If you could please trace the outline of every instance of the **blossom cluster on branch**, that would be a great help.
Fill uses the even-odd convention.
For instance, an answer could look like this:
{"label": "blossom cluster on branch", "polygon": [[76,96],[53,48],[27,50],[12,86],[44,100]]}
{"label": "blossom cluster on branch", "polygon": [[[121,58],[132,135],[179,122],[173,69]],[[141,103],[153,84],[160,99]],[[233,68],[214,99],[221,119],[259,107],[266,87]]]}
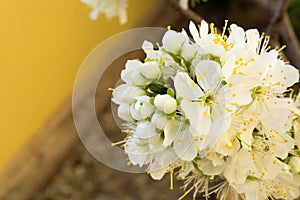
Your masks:
{"label": "blossom cluster on branch", "polygon": [[[118,16],[120,24],[124,24],[126,23],[128,19],[127,14],[127,0],[81,0],[81,2],[86,4],[90,6],[92,9],[90,13],[90,19],[95,20],[98,18],[99,13],[104,13],[107,19],[108,18],[109,19]],[[179,4],[181,8],[185,10],[188,9],[189,0],[179,0]],[[208,0],[203,0],[206,1]]]}
{"label": "blossom cluster on branch", "polygon": [[90,16],[90,19],[95,20],[98,18],[99,13],[104,13],[107,19],[109,19],[118,16],[120,24],[125,24],[127,21],[127,0],[81,0],[81,2],[86,4],[90,6],[92,9],[89,16]]}
{"label": "blossom cluster on branch", "polygon": [[299,196],[300,178],[300,98],[293,99],[289,87],[300,80],[298,70],[281,59],[281,48],[271,49],[268,45],[269,37],[259,34],[258,30],[254,29],[245,30],[235,24],[231,24],[227,31],[227,21],[222,33],[218,33],[214,25],[202,21],[199,28],[191,21],[189,28],[192,40],[184,29],[180,33],[169,29],[163,37],[161,46],[154,47],[152,43],[145,41],[142,46],[147,56],[143,62],[136,60],[128,60],[121,76],[124,83],[114,89],[112,101],[118,105],[118,116],[125,121],[123,130],[127,135],[123,142],[124,150],[132,165],[149,166],[147,171],[154,180],[160,180],[166,173],[170,173],[172,189],[173,175],[185,181],[183,187],[186,191],[180,199],[192,191],[195,199],[198,192],[207,197],[213,193],[220,199],[224,199],[230,194],[232,199],[242,198],[247,200],[273,198],[278,199],[294,199]]}

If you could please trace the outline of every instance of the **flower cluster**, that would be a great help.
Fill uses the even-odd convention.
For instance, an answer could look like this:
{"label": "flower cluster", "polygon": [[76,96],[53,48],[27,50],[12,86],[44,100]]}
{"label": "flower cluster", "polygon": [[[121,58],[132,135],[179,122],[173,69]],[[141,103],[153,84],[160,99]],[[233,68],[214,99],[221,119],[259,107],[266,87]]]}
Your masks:
{"label": "flower cluster", "polygon": [[91,13],[90,14],[90,19],[95,20],[98,18],[98,14],[100,13],[104,13],[107,18],[109,19],[116,16],[119,16],[119,20],[120,24],[125,24],[127,21],[127,10],[126,12],[127,4],[127,0],[81,0],[81,2],[86,4],[89,5],[92,9]]}
{"label": "flower cluster", "polygon": [[180,199],[194,190],[194,199],[199,191],[207,197],[213,193],[220,199],[224,199],[229,195],[234,199],[294,199],[299,196],[300,178],[300,110],[300,98],[293,100],[288,88],[298,81],[299,77],[298,71],[292,66],[282,60],[280,53],[282,48],[271,49],[268,45],[269,37],[262,35],[255,29],[245,30],[235,24],[231,24],[227,35],[227,20],[222,33],[218,33],[214,25],[202,21],[199,28],[191,21],[189,28],[192,38],[191,40],[185,30],[178,32],[169,29],[163,37],[161,46],[155,49],[152,43],[145,41],[142,47],[147,56],[144,62],[137,60],[129,60],[121,74],[124,83],[114,89],[112,101],[118,105],[118,116],[126,122],[123,131],[127,134],[123,147],[132,165],[148,166],[148,172],[153,179],[159,180],[168,172],[171,176],[171,189],[174,172],[179,179],[186,180],[183,188],[187,191]]}

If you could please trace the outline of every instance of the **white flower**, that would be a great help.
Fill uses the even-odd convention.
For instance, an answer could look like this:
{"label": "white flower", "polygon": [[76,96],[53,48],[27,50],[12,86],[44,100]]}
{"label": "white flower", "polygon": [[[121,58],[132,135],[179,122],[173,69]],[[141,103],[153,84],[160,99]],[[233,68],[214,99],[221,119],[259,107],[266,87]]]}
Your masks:
{"label": "white flower", "polygon": [[136,103],[132,104],[130,107],[131,116],[135,119],[138,120],[142,120],[147,118],[150,117],[155,110],[155,108],[150,102],[150,97],[146,96],[139,96],[134,98],[137,100]]}
{"label": "white flower", "polygon": [[119,16],[120,25],[121,24],[125,24],[127,21],[127,14],[126,10],[127,6],[127,0],[81,0],[81,2],[87,4],[93,9],[90,14],[90,18],[95,21],[98,17],[99,12],[100,13],[104,13],[108,19],[113,18],[111,17]]}
{"label": "white flower", "polygon": [[290,165],[288,166],[290,166],[293,173],[299,173],[300,171],[300,158],[298,157],[293,156],[292,158],[291,156],[291,158],[288,164]]}
{"label": "white flower", "polygon": [[139,165],[140,167],[148,163],[149,163],[149,147],[146,141],[135,137],[132,137],[127,140],[124,150],[128,155],[130,162],[134,165]]}
{"label": "white flower", "polygon": [[128,84],[135,85],[139,86],[144,85],[147,80],[146,79],[142,74],[141,71],[143,65],[144,64],[137,60],[128,60],[126,63],[125,68],[121,73],[121,78],[124,82]]}
{"label": "white flower", "polygon": [[[279,59],[279,50],[268,50],[268,37],[260,36],[256,29],[245,30],[234,24],[230,25],[229,35],[227,37],[227,21],[222,34],[217,33],[213,25],[202,21],[199,29],[192,21],[189,28],[194,40],[190,41],[188,35],[184,30],[177,32],[169,30],[165,34],[162,41],[162,46],[155,50],[152,44],[146,41],[142,45],[147,56],[144,63],[136,60],[127,62],[126,67],[122,72],[121,77],[126,83],[116,88],[113,93],[113,101],[119,105],[118,114],[126,123],[124,132],[128,133],[124,147],[131,163],[141,165],[148,165],[148,171],[153,179],[160,180],[166,173],[170,173],[172,182],[173,173],[177,172],[179,177],[185,179],[184,187],[187,191],[179,200],[192,191],[194,199],[199,191],[206,197],[215,192],[219,199],[225,199],[228,194],[232,194],[231,199],[236,200],[240,197],[247,200],[258,199],[294,199],[299,195],[300,165],[299,151],[300,127],[298,99],[295,103],[292,98],[286,96],[288,88],[298,81],[299,77],[297,70]],[[210,182],[216,182],[217,186],[210,187]],[[180,2],[186,4],[187,0]]]}
{"label": "white flower", "polygon": [[171,114],[171,113],[175,112],[177,105],[177,104],[176,100],[169,95],[167,94],[162,95],[158,94],[157,96],[156,94],[154,101],[154,105],[160,110],[167,114]]}
{"label": "white flower", "polygon": [[175,76],[174,83],[177,98],[183,98],[180,105],[186,117],[190,122],[190,130],[193,135],[198,136],[202,135],[206,137],[206,140],[203,146],[204,149],[208,144],[216,139],[221,133],[226,131],[230,124],[230,116],[236,109],[236,107],[232,105],[234,99],[225,97],[228,86],[222,84],[221,75],[222,77],[220,65],[213,61],[200,61],[196,67],[196,77],[198,84],[191,79],[187,73],[180,72]]}

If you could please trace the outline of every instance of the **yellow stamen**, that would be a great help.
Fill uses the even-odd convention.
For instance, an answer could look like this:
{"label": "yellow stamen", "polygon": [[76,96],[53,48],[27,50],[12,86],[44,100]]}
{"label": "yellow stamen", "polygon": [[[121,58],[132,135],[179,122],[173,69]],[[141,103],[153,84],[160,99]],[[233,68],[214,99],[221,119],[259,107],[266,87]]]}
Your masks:
{"label": "yellow stamen", "polygon": [[127,141],[125,140],[121,141],[115,143],[112,143],[111,146],[114,146],[125,143]]}
{"label": "yellow stamen", "polygon": [[178,198],[178,200],[182,200],[183,199],[194,189],[195,185],[193,185],[190,189],[185,192],[182,196]]}
{"label": "yellow stamen", "polygon": [[173,169],[171,169],[170,172],[170,190],[174,190],[173,181]]}

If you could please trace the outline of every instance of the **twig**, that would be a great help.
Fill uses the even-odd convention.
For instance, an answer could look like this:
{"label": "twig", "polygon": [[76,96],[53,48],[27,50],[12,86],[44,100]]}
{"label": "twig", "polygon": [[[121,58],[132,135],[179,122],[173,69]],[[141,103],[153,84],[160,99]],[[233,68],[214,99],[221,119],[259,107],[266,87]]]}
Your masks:
{"label": "twig", "polygon": [[268,26],[266,30],[266,34],[271,36],[271,39],[278,40],[278,33],[280,32],[283,19],[284,15],[286,12],[288,8],[289,2],[289,0],[280,0],[280,1],[277,6],[277,8],[276,8],[273,16],[270,20]]}
{"label": "twig", "polygon": [[[284,43],[287,45],[286,54],[286,55],[292,64],[300,70],[300,51],[299,42],[297,38],[293,28],[290,21],[289,17],[287,13],[285,13],[283,17],[282,26],[280,34],[282,38]],[[258,5],[259,5],[273,12],[274,12],[275,8],[268,0],[251,0],[254,2]]]}
{"label": "twig", "polygon": [[166,0],[173,8],[181,13],[189,19],[193,21],[198,24],[201,22],[202,18],[198,14],[193,11],[189,9],[186,10],[181,8],[178,3],[177,0]]}
{"label": "twig", "polygon": [[300,47],[299,42],[293,28],[288,15],[287,12],[284,16],[282,27],[281,34],[283,41],[287,46],[286,53],[290,61],[296,68],[300,70]]}

